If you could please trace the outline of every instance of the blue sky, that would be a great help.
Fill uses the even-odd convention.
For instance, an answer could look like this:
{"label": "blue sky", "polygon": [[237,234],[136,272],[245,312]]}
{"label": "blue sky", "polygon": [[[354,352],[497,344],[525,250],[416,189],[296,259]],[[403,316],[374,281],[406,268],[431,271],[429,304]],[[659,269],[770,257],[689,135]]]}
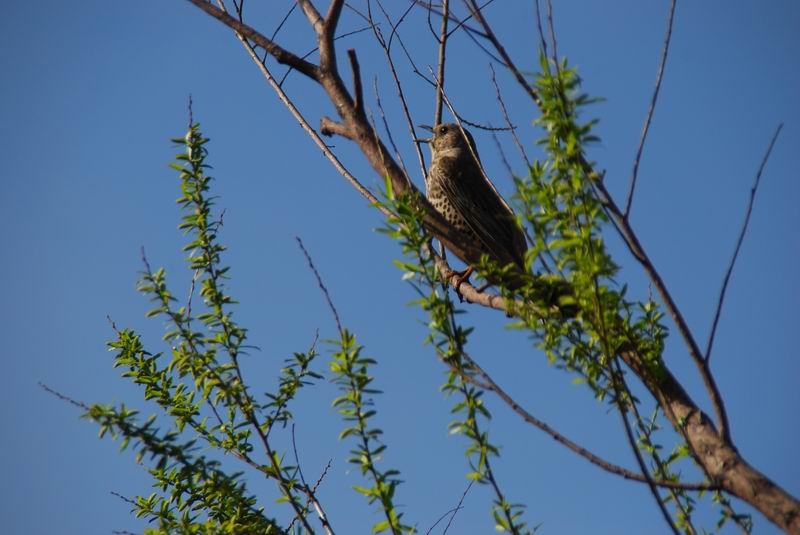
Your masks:
{"label": "blue sky", "polygon": [[[427,346],[421,312],[407,305],[414,295],[390,261],[401,256],[397,245],[376,231],[381,218],[328,164],[272,93],[230,32],[182,0],[165,2],[17,2],[7,5],[0,24],[0,208],[5,220],[2,232],[4,297],[0,312],[6,381],[0,399],[5,430],[0,448],[0,512],[7,533],[104,533],[144,529],[112,491],[128,496],[150,493],[147,474],[74,411],[37,388],[38,380],[85,402],[124,402],[144,407],[139,389],[120,378],[104,345],[113,335],[105,316],[141,332],[151,350],[163,350],[163,325],[142,317],[149,305],[134,289],[143,245],[152,264],[166,266],[176,294],[188,289],[189,274],[181,265],[177,176],[166,167],[177,150],[168,138],[184,134],[188,94],[210,144],[216,191],[225,210],[226,261],[233,266],[231,291],[241,302],[236,314],[259,348],[244,365],[259,391],[274,388],[276,371],[291,352],[307,349],[317,328],[328,338],[336,329],[293,238],[303,237],[345,321],[376,360],[379,419],[389,448],[382,463],[400,470],[406,482],[397,492],[403,512],[424,531],[457,502],[467,483],[463,438],[446,434],[451,403],[438,392],[445,371]],[[632,222],[698,338],[705,342],[723,274],[732,252],[754,175],[777,123],[786,124],[767,167],[718,331],[713,367],[728,405],[734,438],[744,457],[795,495],[800,495],[800,467],[797,458],[800,363],[796,342],[800,211],[796,155],[800,140],[800,4],[779,2],[679,2],[667,73],[641,166]],[[578,66],[587,93],[607,99],[592,109],[602,141],[591,150],[613,193],[622,199],[653,84],[665,26],[667,3],[556,1],[559,50]],[[547,533],[666,533],[647,489],[605,474],[526,426],[490,397],[492,439],[504,447],[495,469],[510,500],[528,504],[527,519]],[[505,331],[503,315],[469,307],[464,322],[478,327],[470,342],[471,353],[530,410],[582,444],[620,464],[635,466],[616,415],[550,365],[521,333]],[[335,389],[326,383],[304,392],[296,407],[298,443],[306,475],[334,461],[319,493],[339,533],[365,533],[380,517],[349,487],[362,481],[345,462],[348,446],[335,438],[343,425],[330,405]],[[501,124],[485,57],[461,35],[452,41],[448,93],[467,119]],[[521,68],[534,69],[537,39],[530,3],[497,3],[488,12]],[[368,32],[341,43],[358,49],[367,88],[375,77],[407,163],[414,161],[391,84]],[[472,488],[450,533],[492,533],[488,489]],[[498,73],[514,120],[535,157],[534,109],[504,72]],[[285,86],[313,122],[334,111],[320,90],[294,73]],[[417,13],[400,29],[421,66],[435,63],[435,49],[423,17]],[[416,122],[431,122],[434,96],[398,55]],[[671,338],[664,358],[697,399],[705,399],[682,344]],[[475,133],[483,161],[501,192],[512,187],[490,135]],[[371,187],[380,183],[350,143],[337,138],[336,149],[351,170]],[[303,21],[296,14],[278,40],[304,53],[314,47]],[[608,238],[634,293],[645,296],[648,283],[614,238]],[[251,486],[280,518],[289,513],[274,503],[275,489],[255,478]],[[275,14],[263,7],[256,19],[269,34],[289,2],[277,2]],[[756,533],[778,532],[755,513]],[[508,139],[503,139],[515,170],[523,169]],[[342,20],[342,32],[362,26],[349,14]],[[701,524],[711,526],[713,514],[700,513]]]}

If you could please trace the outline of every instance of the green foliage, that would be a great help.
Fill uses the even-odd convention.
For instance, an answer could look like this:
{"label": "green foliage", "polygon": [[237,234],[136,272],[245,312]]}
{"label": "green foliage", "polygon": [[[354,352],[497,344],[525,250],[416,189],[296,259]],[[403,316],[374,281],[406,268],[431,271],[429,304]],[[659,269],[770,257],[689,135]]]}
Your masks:
{"label": "green foliage", "polygon": [[[659,452],[664,448],[655,441],[659,418],[658,411],[647,421],[638,415],[639,400],[631,393],[619,355],[626,352],[635,354],[643,381],[657,386],[663,378],[662,357],[668,332],[660,306],[654,300],[636,301],[627,297],[627,288],[615,282],[620,269],[606,249],[603,232],[609,219],[594,186],[603,178],[590,170],[594,167],[586,160],[585,148],[599,139],[592,133],[597,121],[580,119],[584,108],[598,100],[580,92],[580,77],[564,60],[556,64],[541,56],[541,70],[533,84],[541,102],[541,115],[535,122],[545,132],[539,143],[547,158],[533,163],[525,176],[515,178],[516,192],[514,199],[521,223],[526,229],[531,242],[525,261],[531,272],[510,274],[510,266],[498,266],[485,256],[478,267],[479,275],[495,284],[506,302],[514,327],[527,331],[553,364],[575,375],[574,382],[588,386],[597,399],[612,404],[627,421],[633,420],[638,449],[650,459],[653,478],[679,482],[679,471],[673,466],[690,456],[682,435],[672,454],[664,458]],[[450,370],[444,391],[461,397],[453,410],[461,417],[452,423],[451,431],[465,435],[470,441],[467,451],[471,470],[469,477],[494,486],[497,498],[492,508],[498,530],[519,533],[526,528],[519,520],[522,507],[509,505],[493,478],[489,459],[498,455],[498,449],[479,426],[479,420],[491,418],[481,399],[483,392],[470,367],[471,360],[463,349],[472,330],[460,327],[455,320],[460,311],[455,308],[433,260],[430,238],[422,224],[422,214],[413,196],[394,195],[387,182],[386,206],[392,213],[384,232],[400,242],[406,260],[396,263],[420,296],[416,302],[428,315],[429,341]],[[696,533],[691,517],[699,493],[670,488],[658,501],[675,504],[676,525],[687,533]],[[730,517],[745,525],[725,501],[720,526]]]}
{"label": "green foliage", "polygon": [[381,393],[370,386],[374,379],[369,373],[369,366],[376,364],[373,359],[361,355],[363,347],[357,344],[355,336],[346,330],[342,330],[330,367],[333,374],[333,380],[339,387],[342,394],[333,401],[333,405],[348,425],[340,434],[341,439],[353,436],[355,444],[347,461],[360,467],[361,474],[369,477],[372,483],[372,487],[354,486],[355,490],[368,498],[370,504],[378,502],[386,518],[372,527],[373,534],[389,530],[394,534],[415,533],[417,528],[404,524],[402,520],[403,514],[398,512],[393,501],[397,487],[402,481],[397,478],[399,471],[391,469],[382,471],[376,466],[387,447],[380,441],[381,429],[371,426],[370,422],[376,413],[372,396]]}
{"label": "green foliage", "polygon": [[[268,439],[278,423],[284,426],[294,418],[289,406],[303,388],[322,376],[312,370],[317,348],[293,354],[280,371],[277,390],[254,397],[245,382],[238,362],[247,349],[247,330],[234,319],[234,301],[226,286],[230,268],[220,261],[225,248],[217,239],[223,216],[215,214],[205,139],[194,124],[184,138],[172,140],[186,147],[172,167],[180,173],[182,218],[179,228],[188,236],[186,263],[193,275],[189,301],[182,307],[169,289],[164,268],[152,270],[147,260],[137,289],[155,304],[146,316],[166,320],[168,353],[148,352],[135,330],[121,329],[109,346],[123,375],[144,388],[144,399],[156,403],[164,415],[140,420],[136,409],[93,404],[84,416],[100,425],[100,435],[120,438],[122,451],[132,445],[138,462],[147,464],[155,492],[131,500],[136,514],[153,522],[147,533],[263,533],[314,532],[306,518],[315,498],[297,466],[287,465]],[[580,78],[565,60],[555,66],[543,57],[535,83],[543,114],[535,121],[545,133],[539,143],[547,157],[531,165],[526,176],[516,178],[515,205],[531,240],[524,274],[484,256],[477,267],[481,276],[497,285],[517,328],[526,330],[551,363],[573,374],[575,383],[586,384],[598,400],[610,403],[635,430],[635,451],[647,457],[653,478],[680,482],[680,463],[691,457],[682,437],[667,456],[656,438],[662,419],[656,409],[649,419],[639,415],[640,402],[630,391],[620,354],[635,353],[642,380],[656,386],[663,378],[662,356],[668,332],[659,305],[652,300],[634,301],[616,281],[620,269],[606,249],[603,232],[609,219],[594,187],[602,178],[585,159],[585,147],[598,139],[593,133],[596,120],[581,121],[582,110],[596,100],[580,92]],[[500,450],[487,431],[491,415],[484,402],[485,388],[466,348],[472,329],[457,321],[462,312],[452,300],[423,223],[423,209],[414,194],[395,195],[387,179],[383,205],[391,214],[383,231],[400,243],[405,260],[395,262],[419,296],[414,302],[427,314],[428,342],[448,369],[442,391],[455,398],[450,432],[465,437],[469,479],[490,487],[494,495],[491,511],[497,531],[518,534],[535,532],[523,519],[524,505],[508,502],[491,467]],[[357,465],[371,486],[354,486],[372,504],[378,504],[385,518],[373,526],[373,532],[415,533],[416,527],[405,524],[393,500],[400,484],[399,471],[377,467],[387,448],[375,423],[373,359],[366,357],[354,334],[342,329],[334,347],[330,369],[341,394],[332,402],[347,424],[339,436],[354,441],[348,462]],[[289,503],[294,515],[288,528],[282,528],[247,490],[241,472],[228,472],[218,458],[228,454],[277,484],[281,503]],[[677,488],[655,493],[660,503],[673,505],[676,526],[688,534],[697,533],[691,519],[700,493]],[[726,495],[713,493],[722,513],[716,529],[733,520],[749,533],[750,518],[734,512]],[[191,309],[194,290],[203,301]]]}
{"label": "green foliage", "polygon": [[146,497],[140,496],[135,499],[135,509],[137,517],[146,517],[156,521],[157,528],[145,530],[149,534],[162,534],[282,533],[274,520],[264,516],[262,507],[257,507],[255,497],[248,495],[245,485],[240,479],[241,473],[228,474],[221,469],[219,462],[200,454],[195,440],[181,441],[179,432],[173,430],[161,432],[153,416],[142,422],[137,421],[137,411],[128,409],[123,405],[118,408],[94,404],[85,416],[100,424],[100,437],[108,433],[113,437],[122,437],[121,450],[126,449],[132,442],[137,451],[137,462],[148,456],[155,464],[148,470],[158,491]]}
{"label": "green foliage", "polygon": [[[186,261],[193,275],[189,302],[181,307],[167,285],[165,269],[152,270],[147,260],[137,289],[155,304],[146,317],[162,317],[169,327],[163,339],[170,345],[169,358],[146,350],[138,334],[130,329],[117,330],[117,339],[108,344],[115,353],[114,365],[124,369],[123,376],[144,387],[144,398],[158,404],[166,417],[137,421],[135,410],[94,405],[84,415],[100,425],[101,434],[120,438],[122,450],[133,442],[137,450],[137,463],[147,459],[154,464],[148,469],[157,492],[134,499],[136,516],[147,517],[158,526],[149,533],[286,533],[273,518],[267,517],[254,496],[248,494],[241,472],[227,473],[220,461],[200,451],[231,455],[276,482],[282,494],[278,501],[290,503],[301,524],[309,531],[305,518],[308,508],[298,492],[305,487],[297,478],[298,468],[283,464],[280,454],[271,449],[268,437],[275,423],[285,424],[293,418],[288,406],[301,388],[320,376],[310,369],[317,352],[295,353],[278,375],[278,392],[265,394],[267,402],[258,402],[246,388],[238,361],[246,348],[247,330],[235,321],[231,308],[236,302],[225,289],[229,268],[220,263],[225,247],[217,241],[222,218],[214,214],[214,197],[208,195],[212,178],[206,174],[207,139],[200,134],[198,125],[192,125],[186,137],[172,140],[186,147],[172,167],[180,173],[181,195],[177,201],[184,213],[179,228],[191,238],[182,250],[189,252]],[[196,285],[203,302],[192,311],[192,296]],[[163,419],[168,420],[162,431],[157,422]]]}
{"label": "green foliage", "polygon": [[395,261],[396,265],[405,271],[404,278],[412,284],[419,296],[415,303],[427,313],[429,332],[426,342],[432,345],[437,355],[448,367],[447,379],[442,389],[446,394],[457,396],[458,400],[450,411],[458,417],[449,425],[450,433],[464,435],[469,440],[465,451],[470,469],[467,476],[471,480],[491,486],[495,496],[491,511],[497,531],[515,534],[532,533],[521,516],[526,506],[507,502],[492,470],[490,458],[499,456],[499,448],[490,442],[489,433],[482,427],[492,418],[482,400],[483,390],[473,384],[473,374],[465,352],[468,336],[473,330],[459,325],[455,318],[462,312],[456,308],[433,260],[430,239],[422,223],[423,215],[420,205],[412,194],[395,195],[387,181],[384,206],[392,214],[382,231],[399,242],[408,261]]}

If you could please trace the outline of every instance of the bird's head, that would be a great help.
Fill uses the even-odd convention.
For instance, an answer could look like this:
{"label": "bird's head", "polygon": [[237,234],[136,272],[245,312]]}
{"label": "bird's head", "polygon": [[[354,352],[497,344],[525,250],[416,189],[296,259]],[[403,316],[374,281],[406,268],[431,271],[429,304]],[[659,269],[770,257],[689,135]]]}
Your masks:
{"label": "bird's head", "polygon": [[436,125],[432,127],[427,125],[419,125],[420,127],[429,131],[433,134],[433,137],[428,139],[419,139],[416,141],[426,142],[430,144],[433,157],[442,156],[449,156],[454,157],[470,155],[470,145],[473,153],[477,154],[475,142],[471,135],[466,129],[462,130],[457,124],[450,123]]}

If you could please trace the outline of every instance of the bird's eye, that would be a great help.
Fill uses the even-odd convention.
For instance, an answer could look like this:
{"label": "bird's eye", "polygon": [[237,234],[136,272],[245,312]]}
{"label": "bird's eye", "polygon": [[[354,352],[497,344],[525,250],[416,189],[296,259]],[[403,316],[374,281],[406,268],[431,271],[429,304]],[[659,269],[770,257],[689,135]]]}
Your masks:
{"label": "bird's eye", "polygon": [[439,130],[439,131],[441,134],[445,134],[447,131],[447,127],[445,126],[441,126]]}

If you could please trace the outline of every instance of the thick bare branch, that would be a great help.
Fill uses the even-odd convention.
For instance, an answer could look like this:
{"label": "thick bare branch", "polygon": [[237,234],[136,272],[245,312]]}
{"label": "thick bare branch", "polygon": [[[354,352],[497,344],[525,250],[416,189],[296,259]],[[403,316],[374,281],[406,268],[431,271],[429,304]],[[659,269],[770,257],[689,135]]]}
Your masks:
{"label": "thick bare branch", "polygon": [[[414,5],[410,5],[397,22],[393,22],[384,8],[380,0],[375,1],[392,27],[392,31],[388,41],[384,38],[377,23],[373,20],[370,0],[367,1],[368,12],[366,16],[354,9],[356,13],[367,21],[371,27],[376,40],[383,51],[392,76],[411,140],[416,140],[417,136],[415,128],[398,74],[391,53],[391,45],[394,37],[397,36],[398,40],[402,44],[398,28]],[[424,156],[420,147],[420,142],[415,142],[414,146],[418,159],[422,176],[427,184],[427,170]],[[411,186],[407,171],[400,161],[402,167]],[[376,90],[376,97],[380,108],[380,101]]]}
{"label": "thick bare branch", "polygon": [[[636,235],[602,183],[602,177],[585,158],[581,156],[581,164],[587,178],[601,194],[614,224],[632,254],[642,265],[654,284],[688,348],[690,356],[700,374],[710,398],[719,424],[719,431],[666,368],[664,377],[657,383],[646,380],[647,372],[635,351],[624,352],[623,359],[645,382],[674,427],[686,437],[696,460],[703,468],[708,477],[721,483],[724,490],[748,502],[773,522],[790,533],[800,533],[800,502],[771,480],[750,466],[739,454],[731,442],[728,419],[721,395],[687,324],[657,271],[642,247]],[[507,55],[483,16],[477,12],[476,18],[483,28],[489,40],[504,59],[520,84],[540,108],[541,101]],[[474,7],[474,0],[464,0],[470,2]]]}
{"label": "thick bare branch", "polygon": [[351,65],[353,81],[353,92],[354,96],[353,103],[354,111],[359,114],[365,115],[364,106],[363,90],[359,64],[358,61],[356,51],[353,49],[347,49],[348,57]]}
{"label": "thick bare branch", "polygon": [[661,377],[653,379],[639,356],[631,349],[622,349],[618,353],[627,366],[642,379],[656,398],[668,418],[687,440],[695,459],[712,482],[719,484],[723,490],[749,503],[782,529],[789,533],[800,534],[800,503],[782,488],[751,466],[730,443],[723,440],[706,414],[701,411],[679,382],[666,367],[662,367]]}
{"label": "thick bare branch", "polygon": [[321,27],[324,22],[321,15],[310,0],[297,0],[297,1],[307,18],[310,24],[317,34],[321,31]]}
{"label": "thick bare branch", "polygon": [[209,15],[215,18],[234,30],[243,37],[251,41],[266,51],[280,63],[288,65],[312,79],[317,80],[318,76],[317,66],[284,49],[248,25],[241,22],[207,0],[188,0]]}
{"label": "thick bare branch", "polygon": [[344,0],[332,0],[327,14],[325,22],[327,31],[331,33],[331,34],[335,33],[335,28],[337,27],[340,15],[343,7],[345,3]]}
{"label": "thick bare branch", "polygon": [[639,241],[637,236],[606,188],[602,180],[594,180],[591,173],[596,173],[590,163],[582,156],[581,161],[584,170],[596,189],[601,195],[601,199],[633,256],[637,259],[649,276],[677,327],[689,350],[689,354],[701,377],[711,400],[718,424],[720,436],[728,443],[732,443],[730,435],[728,419],[722,396],[717,386],[714,378],[707,366],[697,343],[685,319],[660,275]]}
{"label": "thick bare branch", "polygon": [[[711,374],[705,365],[702,355],[691,331],[658,272],[646,254],[632,228],[605,188],[599,174],[594,170],[593,165],[581,155],[580,162],[587,179],[591,181],[595,188],[603,194],[603,200],[613,219],[616,227],[633,255],[642,265],[654,283],[688,347],[690,356],[702,378],[712,402],[719,426],[719,432],[726,442],[731,442],[727,415],[721,395]],[[490,41],[512,71],[517,81],[526,91],[538,107],[543,106],[539,96],[516,67],[497,38],[488,22],[475,4],[475,0],[465,0],[473,9],[475,18],[482,26]],[[550,3],[547,9],[552,10]],[[551,34],[553,29],[551,24]]]}
{"label": "thick bare branch", "polygon": [[[621,212],[606,191],[605,205],[635,258],[641,262],[652,279],[689,348],[693,361],[698,365],[721,426],[719,431],[666,368],[657,381],[649,378],[648,370],[634,350],[621,351],[620,355],[628,367],[643,380],[673,425],[686,437],[697,461],[713,483],[718,483],[725,491],[750,503],[783,529],[793,533],[800,533],[800,504],[776,484],[748,465],[731,444],[727,419],[718,391],[687,326],[675,304]],[[346,126],[354,141],[375,171],[389,179],[396,193],[416,191],[380,139],[370,123],[356,112],[355,103],[338,72],[332,44],[338,15],[329,9],[328,20],[324,21],[309,0],[297,0],[316,32],[320,51],[320,66],[306,73],[323,87],[336,109],[342,124]],[[478,264],[482,251],[473,246],[464,236],[447,224],[422,196],[418,196],[420,205],[425,209],[424,225],[457,256],[469,264]],[[487,37],[512,73],[536,104],[541,105],[539,96],[516,67],[492,31],[474,0],[466,0],[471,7],[471,14],[486,31]],[[461,291],[469,301],[499,309],[507,309],[508,305],[502,297],[482,294],[470,286],[462,283]],[[586,159],[582,158],[584,173],[598,191],[605,191],[600,175]],[[335,165],[339,162],[305,121],[299,118],[300,122]],[[272,79],[271,83],[291,111],[291,102]],[[217,18],[230,27],[242,29],[240,21]],[[284,50],[270,42],[270,47],[280,56]],[[190,0],[202,9],[210,4],[197,0]],[[359,188],[364,197],[375,199],[367,190]],[[271,77],[261,61],[260,67],[269,81]],[[351,181],[358,189],[360,183],[351,177]],[[295,107],[292,113],[301,118]]]}

